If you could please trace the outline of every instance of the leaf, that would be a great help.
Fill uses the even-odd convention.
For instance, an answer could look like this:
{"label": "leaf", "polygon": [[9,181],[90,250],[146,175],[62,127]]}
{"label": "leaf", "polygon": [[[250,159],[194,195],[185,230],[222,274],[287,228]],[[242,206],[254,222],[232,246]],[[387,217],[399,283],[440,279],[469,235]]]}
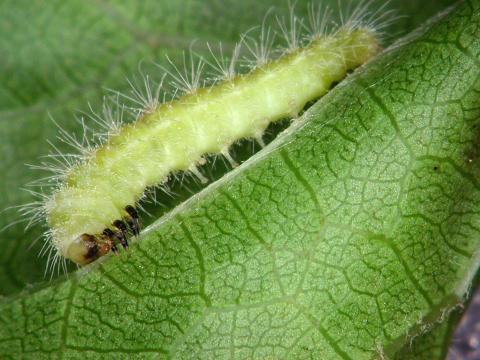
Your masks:
{"label": "leaf", "polygon": [[455,311],[449,318],[435,326],[435,327],[420,337],[413,338],[412,341],[407,342],[399,352],[395,355],[394,359],[403,360],[416,360],[427,359],[432,360],[436,359],[441,360],[445,360],[449,352],[450,340],[459,320],[459,314]]}
{"label": "leaf", "polygon": [[[446,359],[450,360],[468,358],[475,358],[475,345],[470,340],[479,334],[475,327],[478,321],[478,305],[480,302],[480,292],[477,290],[476,294],[472,294],[467,302],[456,309],[445,319],[440,319],[440,322],[433,328],[427,329],[426,333],[412,339],[404,345],[402,349],[395,355],[395,359],[399,360],[422,359],[441,360]],[[477,288],[480,278],[478,272],[473,281],[472,286]]]}
{"label": "leaf", "polygon": [[318,102],[297,123],[262,152],[150,227],[130,251],[98,262],[46,288],[9,299],[0,306],[0,353],[12,357],[45,357],[58,353],[60,357],[217,358],[341,358],[362,359],[394,354],[410,337],[422,332],[462,299],[478,266],[479,204],[480,199],[478,146],[480,25],[478,1],[466,1],[450,14],[410,37],[346,80]]}

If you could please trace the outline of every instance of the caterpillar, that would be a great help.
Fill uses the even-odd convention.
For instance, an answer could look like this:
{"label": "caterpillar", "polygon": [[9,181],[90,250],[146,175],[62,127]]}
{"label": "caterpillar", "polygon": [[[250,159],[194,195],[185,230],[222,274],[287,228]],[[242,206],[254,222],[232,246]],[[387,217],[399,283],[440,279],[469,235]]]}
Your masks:
{"label": "caterpillar", "polygon": [[[206,61],[191,62],[191,74],[171,73],[173,81],[184,93],[169,100],[159,101],[164,75],[155,93],[147,86],[146,96],[134,89],[135,101],[142,104],[135,114],[135,122],[125,123],[108,110],[106,118],[96,117],[107,129],[106,134],[97,145],[81,142],[61,128],[60,133],[68,142],[81,151],[71,162],[67,157],[67,166],[55,174],[56,183],[51,194],[40,194],[41,200],[31,222],[46,220],[48,226],[46,247],[53,251],[54,264],[61,258],[70,260],[79,265],[85,265],[111,252],[117,253],[120,247],[127,248],[130,237],[140,235],[141,220],[137,209],[147,189],[164,184],[172,174],[183,171],[191,173],[206,182],[197,165],[205,163],[205,155],[218,154],[235,163],[229,152],[231,145],[242,139],[252,138],[263,144],[262,137],[268,125],[282,119],[296,117],[308,103],[324,95],[332,85],[342,80],[348,72],[367,62],[382,49],[377,13],[368,12],[368,4],[360,4],[348,19],[339,25],[330,25],[327,10],[322,17],[318,9],[310,8],[308,27],[290,11],[289,26],[278,19],[279,29],[277,33],[285,36],[287,48],[282,50],[279,56],[271,56],[272,40],[263,22],[260,42],[251,43],[248,35],[242,36],[230,61],[215,59],[222,75],[210,82],[201,80],[200,73]],[[254,61],[248,73],[236,73],[234,63],[244,47],[253,54]],[[32,205],[23,208],[23,214],[32,214]],[[302,29],[307,29],[310,35],[301,37]],[[385,12],[382,16],[389,16],[391,12]],[[174,69],[179,69],[170,61]]]}

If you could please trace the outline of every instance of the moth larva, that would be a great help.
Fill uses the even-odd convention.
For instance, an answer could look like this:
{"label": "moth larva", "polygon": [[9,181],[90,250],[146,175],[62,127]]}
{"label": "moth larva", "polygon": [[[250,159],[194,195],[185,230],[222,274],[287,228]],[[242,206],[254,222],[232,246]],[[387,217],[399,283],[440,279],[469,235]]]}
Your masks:
{"label": "moth larva", "polygon": [[[116,252],[119,245],[127,247],[128,236],[139,234],[139,217],[135,208],[147,188],[161,184],[173,173],[179,171],[189,171],[201,177],[196,167],[206,154],[222,154],[228,158],[230,146],[239,139],[248,138],[261,139],[265,129],[271,123],[284,118],[296,116],[307,103],[325,94],[333,83],[340,81],[348,72],[372,58],[380,49],[378,35],[370,25],[362,25],[358,18],[338,28],[330,34],[315,34],[305,46],[299,47],[297,34],[287,34],[290,49],[276,59],[265,61],[265,47],[260,50],[260,64],[247,74],[233,76],[231,67],[227,70],[223,80],[202,88],[190,88],[184,96],[162,103],[150,101],[134,123],[119,126],[106,141],[70,168],[52,194],[43,202],[43,209],[50,229],[49,234],[51,244],[56,253],[81,265],[86,264],[112,251]],[[200,81],[196,77],[191,83]]]}

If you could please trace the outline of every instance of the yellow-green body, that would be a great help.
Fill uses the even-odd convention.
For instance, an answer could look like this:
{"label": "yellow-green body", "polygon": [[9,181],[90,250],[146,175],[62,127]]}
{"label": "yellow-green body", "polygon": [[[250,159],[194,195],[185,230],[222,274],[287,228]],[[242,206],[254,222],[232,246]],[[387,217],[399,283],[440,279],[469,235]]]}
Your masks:
{"label": "yellow-green body", "polygon": [[260,137],[269,123],[283,118],[296,116],[307,103],[325,94],[333,83],[342,80],[348,71],[364,63],[378,52],[379,44],[375,35],[370,29],[343,29],[332,35],[314,40],[306,47],[284,56],[250,72],[222,82],[214,86],[203,88],[176,100],[159,105],[157,109],[131,124],[125,125],[102,146],[95,151],[89,159],[73,168],[65,181],[54,194],[47,206],[48,223],[51,229],[54,244],[61,255],[80,264],[85,264],[85,247],[80,238],[82,234],[100,235],[104,229],[112,227],[112,222],[125,216],[125,206],[130,205],[135,206],[147,187],[162,184],[172,172],[191,170],[201,159],[203,155],[225,152],[236,141],[243,138]]}

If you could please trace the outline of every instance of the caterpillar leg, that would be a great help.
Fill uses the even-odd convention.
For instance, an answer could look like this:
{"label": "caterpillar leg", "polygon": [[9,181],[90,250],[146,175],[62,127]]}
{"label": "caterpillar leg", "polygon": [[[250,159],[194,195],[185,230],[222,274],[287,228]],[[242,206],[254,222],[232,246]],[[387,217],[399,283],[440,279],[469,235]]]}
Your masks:
{"label": "caterpillar leg", "polygon": [[120,232],[118,232],[119,236],[119,239],[120,243],[124,249],[128,249],[128,239],[127,241],[129,230],[128,232],[128,227],[126,223],[121,220],[117,220],[113,222],[113,224],[116,228],[120,230]]}
{"label": "caterpillar leg", "polygon": [[136,211],[134,207],[128,205],[125,209],[128,214],[129,214],[131,218],[128,222],[129,225],[134,235],[135,236],[139,236],[140,232],[141,225],[140,222],[140,218],[137,211]]}

